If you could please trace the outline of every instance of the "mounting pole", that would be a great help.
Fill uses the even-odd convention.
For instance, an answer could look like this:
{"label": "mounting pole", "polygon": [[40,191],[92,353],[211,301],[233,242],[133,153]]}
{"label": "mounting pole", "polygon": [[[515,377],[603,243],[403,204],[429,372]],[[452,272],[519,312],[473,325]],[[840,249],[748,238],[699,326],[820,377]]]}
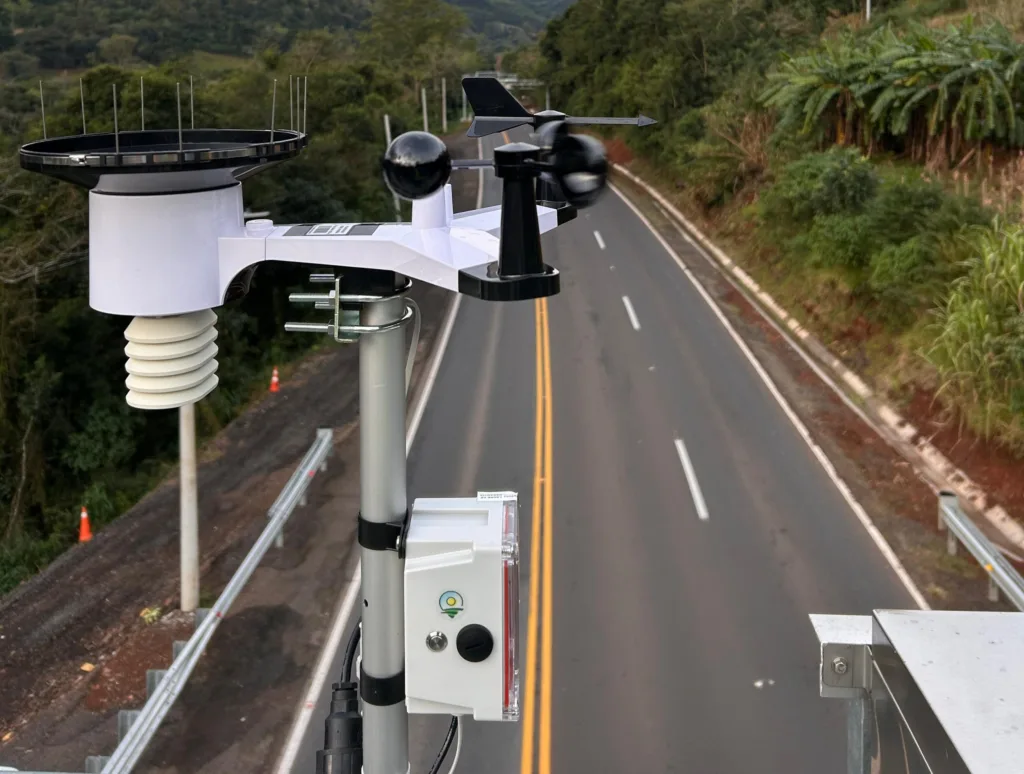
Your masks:
{"label": "mounting pole", "polygon": [[866,21],[869,22],[871,21],[871,13],[872,9],[871,0],[866,0]]}
{"label": "mounting pole", "polygon": [[467,97],[464,88],[462,90],[462,108],[461,119],[463,123],[467,120]]}
{"label": "mounting pole", "polygon": [[[408,774],[408,717],[404,696],[404,561],[396,551],[371,549],[361,548],[363,605],[360,686],[363,701],[363,774]],[[361,517],[369,523],[403,523],[408,510],[406,464],[405,330],[401,328],[360,336],[360,378]],[[387,325],[401,320],[406,312],[403,297],[392,291],[386,299],[361,305],[362,325]],[[392,288],[401,287],[404,278],[392,273],[368,272],[390,278]],[[381,698],[367,700],[377,685]]]}
{"label": "mounting pole", "polygon": [[182,612],[193,612],[199,607],[199,580],[197,470],[195,429],[195,403],[190,403],[179,407],[180,502],[180,551],[181,607]]}
{"label": "mounting pole", "polygon": [[442,132],[447,134],[447,106],[446,83],[446,78],[442,77],[441,84],[441,100],[442,122]]}
{"label": "mounting pole", "polygon": [[550,110],[550,88],[545,86],[545,110]]}
{"label": "mounting pole", "polygon": [[425,132],[429,131],[428,124],[428,112],[426,94],[426,88],[422,86],[421,91],[422,117],[423,117],[423,131]]}

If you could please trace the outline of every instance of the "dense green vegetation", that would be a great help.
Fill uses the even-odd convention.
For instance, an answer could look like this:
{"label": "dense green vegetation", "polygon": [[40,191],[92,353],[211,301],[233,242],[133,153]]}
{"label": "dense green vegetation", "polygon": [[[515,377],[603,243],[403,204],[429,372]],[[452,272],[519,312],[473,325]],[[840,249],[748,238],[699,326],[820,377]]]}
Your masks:
{"label": "dense green vegetation", "polygon": [[[315,30],[354,31],[366,22],[379,4],[376,0],[303,0],[299,2],[269,3],[261,0],[39,0],[0,0],[0,74],[31,75],[34,70],[72,70],[99,63],[126,65],[135,60],[155,65],[195,50],[246,57],[273,47],[287,51],[302,32]],[[552,16],[566,9],[569,0],[456,0],[455,4],[467,16],[474,41],[482,50],[491,53],[530,42]],[[431,21],[429,7],[408,7],[401,21],[408,27]]]}
{"label": "dense green vegetation", "polygon": [[[86,192],[18,169],[16,149],[24,141],[42,136],[37,83],[9,76],[0,80],[0,594],[44,565],[76,539],[77,506],[87,504],[94,525],[101,527],[136,503],[175,462],[176,412],[136,412],[125,405],[123,331],[129,320],[96,313],[88,307]],[[318,30],[294,33],[286,50],[271,46],[250,57],[232,58],[188,55],[148,67],[137,60],[97,65],[81,74],[89,131],[110,131],[113,123],[111,86],[118,88],[120,130],[139,127],[139,77],[145,76],[146,127],[176,125],[176,84],[181,83],[185,110],[189,75],[194,76],[196,126],[264,127],[269,123],[272,82],[278,80],[278,125],[288,125],[287,88],[289,74],[308,73],[310,147],[298,158],[253,178],[245,184],[245,205],[283,221],[372,219],[391,216],[391,199],[380,178],[378,160],[384,146],[383,113],[390,113],[395,133],[418,126],[420,85],[435,89],[441,76],[454,83],[461,73],[481,66],[465,15],[438,0],[383,0],[356,33]],[[208,438],[266,388],[271,365],[284,365],[316,343],[311,337],[282,335],[282,323],[300,314],[286,299],[309,272],[270,263],[258,270],[249,296],[218,310],[220,387],[196,409],[200,435]],[[50,135],[80,132],[79,80],[77,76],[46,79],[47,128]],[[19,3],[15,9],[19,14],[43,4]],[[220,34],[208,18],[202,34]],[[408,14],[416,12],[421,22],[409,25]]]}
{"label": "dense green vegetation", "polygon": [[548,27],[537,45],[517,52],[513,64],[550,82],[554,104],[571,112],[650,114],[661,122],[652,129],[623,135],[643,172],[668,189],[793,310],[819,331],[841,354],[899,398],[921,389],[939,395],[963,424],[1024,454],[1024,299],[1022,237],[1017,222],[1024,206],[1024,4],[1006,0],[932,0],[877,2],[871,25],[864,23],[861,2],[838,0],[629,0],[580,0]]}
{"label": "dense green vegetation", "polygon": [[1011,32],[1000,23],[979,24],[973,18],[939,31],[915,23],[907,28],[886,26],[865,36],[847,31],[808,54],[788,59],[769,76],[770,86],[763,97],[766,106],[779,108],[779,130],[807,132],[840,144],[855,142],[867,149],[888,148],[934,166],[955,164],[984,142],[1012,148],[1024,145],[1024,124],[1019,113],[1024,94],[1024,44],[1015,41]]}

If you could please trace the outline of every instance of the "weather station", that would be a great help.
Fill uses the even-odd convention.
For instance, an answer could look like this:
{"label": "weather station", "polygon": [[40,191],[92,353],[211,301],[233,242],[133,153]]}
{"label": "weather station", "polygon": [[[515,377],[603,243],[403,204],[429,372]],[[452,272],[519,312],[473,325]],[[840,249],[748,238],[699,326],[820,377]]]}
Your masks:
{"label": "weather station", "polygon": [[[348,640],[317,757],[317,774],[408,774],[410,714],[452,715],[448,733],[429,774],[437,774],[457,737],[451,769],[457,764],[463,718],[499,722],[519,719],[519,505],[517,492],[482,492],[470,498],[409,498],[406,469],[407,325],[419,323],[415,305],[405,297],[414,280],[494,303],[552,297],[560,292],[560,272],[544,262],[541,235],[571,221],[605,191],[609,166],[600,141],[571,132],[575,125],[652,125],[650,118],[581,118],[551,110],[530,114],[495,78],[467,77],[462,84],[475,115],[468,136],[481,137],[525,126],[533,130],[529,142],[508,142],[488,160],[453,159],[444,141],[426,132],[406,132],[389,144],[381,164],[384,181],[394,195],[412,201],[411,223],[282,223],[244,216],[242,186],[245,179],[299,155],[310,141],[302,118],[288,130],[274,128],[274,105],[269,129],[185,129],[179,116],[177,129],[117,131],[116,91],[114,133],[85,133],[75,136],[43,139],[20,148],[22,167],[89,189],[89,305],[97,311],[126,317],[126,401],[142,410],[186,409],[218,388],[216,309],[245,296],[259,264],[272,261],[320,267],[310,280],[328,287],[325,292],[292,294],[291,300],[331,314],[324,322],[287,323],[286,330],[359,343],[361,619]],[[870,616],[811,616],[820,647],[819,692],[847,703],[849,774],[876,772],[1021,772],[1024,671],[1014,668],[1024,633],[1021,614],[877,611]],[[449,180],[454,171],[492,167],[503,191],[500,205],[455,214]],[[152,735],[142,744],[118,748],[102,767],[106,774],[132,771]],[[998,578],[1011,576],[1001,556],[986,568]],[[956,506],[943,494],[940,519]]]}
{"label": "weather station", "polygon": [[[493,78],[466,78],[463,85],[477,115],[469,136],[482,136],[529,124],[533,142],[512,142],[496,148],[493,160],[455,160],[442,140],[427,132],[407,132],[391,142],[382,160],[383,179],[394,195],[412,201],[411,223],[276,223],[266,218],[244,219],[242,181],[301,153],[309,141],[302,118],[288,130],[271,128],[244,130],[183,128],[179,110],[178,129],[118,132],[114,92],[115,132],[42,139],[20,148],[21,166],[89,189],[89,306],[100,312],[132,318],[125,331],[127,403],[142,410],[190,407],[218,387],[216,308],[245,296],[259,264],[274,261],[337,269],[310,278],[329,287],[326,292],[293,294],[290,300],[332,313],[325,323],[287,323],[291,332],[327,334],[338,342],[360,342],[361,510],[358,520],[363,601],[361,621],[352,634],[325,728],[325,747],[316,755],[319,774],[404,774],[409,771],[408,713],[452,714],[449,734],[432,770],[436,773],[459,728],[459,716],[498,721],[518,719],[518,498],[515,492],[481,493],[475,498],[409,500],[406,473],[406,327],[418,314],[406,295],[414,280],[487,301],[521,301],[558,294],[560,273],[543,261],[541,235],[571,220],[605,190],[608,166],[600,141],[568,131],[573,124],[652,124],[651,119],[577,119],[553,111],[532,115]],[[455,214],[449,180],[453,171],[490,166],[503,185],[501,205]],[[143,750],[118,748],[102,771],[130,771]]]}

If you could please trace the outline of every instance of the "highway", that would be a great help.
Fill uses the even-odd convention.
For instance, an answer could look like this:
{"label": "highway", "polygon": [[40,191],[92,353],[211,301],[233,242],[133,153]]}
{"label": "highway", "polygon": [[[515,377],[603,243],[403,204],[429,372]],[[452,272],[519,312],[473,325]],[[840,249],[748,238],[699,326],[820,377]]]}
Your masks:
{"label": "highway", "polygon": [[[624,201],[610,190],[598,204],[544,238],[545,258],[562,272],[562,294],[543,301],[501,305],[463,299],[409,460],[410,496],[467,496],[486,489],[518,490],[522,509],[522,723],[467,723],[458,770],[462,774],[582,774],[586,772],[692,772],[696,774],[821,774],[845,770],[845,729],[841,703],[817,698],[817,645],[807,613],[868,613],[872,608],[914,607],[914,602],[765,383],[716,314],[657,239]],[[412,718],[412,772],[426,772],[444,736],[447,718]],[[487,173],[483,204],[499,203],[499,182]],[[316,712],[309,744],[322,744],[322,714]],[[500,135],[484,142],[489,150],[502,142]],[[314,747],[306,747],[299,761],[310,761]]]}

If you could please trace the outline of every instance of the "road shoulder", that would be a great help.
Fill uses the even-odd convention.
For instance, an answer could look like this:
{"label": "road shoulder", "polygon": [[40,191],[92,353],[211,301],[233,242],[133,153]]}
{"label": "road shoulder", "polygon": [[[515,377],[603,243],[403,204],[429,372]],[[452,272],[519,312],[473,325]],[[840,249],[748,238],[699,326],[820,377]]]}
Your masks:
{"label": "road shoulder", "polygon": [[936,529],[937,500],[929,481],[854,412],[809,366],[750,301],[731,284],[714,264],[696,254],[692,240],[679,229],[670,216],[639,186],[618,174],[615,182],[651,223],[656,232],[684,259],[687,266],[725,314],[803,422],[858,502],[862,505],[933,608],[1007,610],[1005,603],[989,603],[983,570],[971,560],[946,555],[945,540]]}

